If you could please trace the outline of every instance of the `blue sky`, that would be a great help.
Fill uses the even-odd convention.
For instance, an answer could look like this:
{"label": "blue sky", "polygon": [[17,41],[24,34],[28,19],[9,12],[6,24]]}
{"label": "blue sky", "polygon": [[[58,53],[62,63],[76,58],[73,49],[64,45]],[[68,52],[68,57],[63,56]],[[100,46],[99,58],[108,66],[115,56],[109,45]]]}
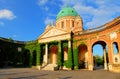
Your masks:
{"label": "blue sky", "polygon": [[66,7],[64,6],[68,5],[76,9],[76,10],[82,18],[83,20],[83,27],[86,29],[97,27],[102,25],[107,22],[108,22],[117,17],[120,16],[120,0],[0,0],[0,37],[11,38],[12,38],[15,40],[27,41],[31,40],[35,40],[44,30],[47,24],[49,24],[54,21],[54,22],[56,21],[56,17],[61,8]]}
{"label": "blue sky", "polygon": [[0,0],[0,37],[11,38],[18,40],[25,41],[38,39],[36,38],[43,32],[46,25],[51,23],[52,21],[56,21],[56,17],[61,8],[66,7],[64,6],[68,5],[76,9],[76,10],[82,18],[83,20],[84,26],[82,26],[86,29],[92,28],[100,26],[109,21],[119,16],[120,16],[120,0]]}

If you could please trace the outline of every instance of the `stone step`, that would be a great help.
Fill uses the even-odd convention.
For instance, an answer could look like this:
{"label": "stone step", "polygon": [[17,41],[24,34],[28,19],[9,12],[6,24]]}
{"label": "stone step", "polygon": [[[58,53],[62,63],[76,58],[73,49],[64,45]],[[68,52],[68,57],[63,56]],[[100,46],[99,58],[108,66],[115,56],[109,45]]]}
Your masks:
{"label": "stone step", "polygon": [[58,68],[56,64],[48,64],[43,66],[42,65],[41,70],[57,70]]}

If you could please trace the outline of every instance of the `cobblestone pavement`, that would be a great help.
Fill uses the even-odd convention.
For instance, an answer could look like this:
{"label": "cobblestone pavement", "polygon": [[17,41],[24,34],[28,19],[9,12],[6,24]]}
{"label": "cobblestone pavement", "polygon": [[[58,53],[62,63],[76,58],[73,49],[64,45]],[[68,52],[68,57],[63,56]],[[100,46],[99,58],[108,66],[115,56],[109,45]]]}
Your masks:
{"label": "cobblestone pavement", "polygon": [[80,70],[64,71],[63,70],[57,71],[48,71],[38,70],[31,68],[10,68],[8,69],[0,69],[0,79],[120,79],[120,73],[115,73],[107,71],[101,70],[90,71],[86,70]]}

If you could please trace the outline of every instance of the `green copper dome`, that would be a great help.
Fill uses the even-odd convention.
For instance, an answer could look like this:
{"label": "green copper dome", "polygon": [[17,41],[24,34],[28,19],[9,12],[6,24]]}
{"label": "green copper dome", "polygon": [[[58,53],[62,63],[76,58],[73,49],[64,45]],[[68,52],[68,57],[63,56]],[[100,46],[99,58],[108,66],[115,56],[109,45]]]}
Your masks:
{"label": "green copper dome", "polygon": [[58,19],[64,16],[78,16],[78,14],[75,9],[68,6],[67,6],[61,10],[60,11],[58,14],[56,19]]}

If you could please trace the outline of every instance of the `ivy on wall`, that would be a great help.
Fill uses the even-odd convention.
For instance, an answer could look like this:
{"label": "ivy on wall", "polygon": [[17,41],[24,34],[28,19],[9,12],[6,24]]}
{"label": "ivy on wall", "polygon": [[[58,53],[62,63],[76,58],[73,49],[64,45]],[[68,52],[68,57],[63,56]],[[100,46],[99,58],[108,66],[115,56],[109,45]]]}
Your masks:
{"label": "ivy on wall", "polygon": [[68,48],[68,68],[72,68],[73,67],[73,63],[72,60],[73,62],[72,58],[73,60],[72,55],[72,49],[70,48]]}
{"label": "ivy on wall", "polygon": [[62,66],[62,55],[61,46],[61,42],[59,42],[58,45],[58,61],[57,65],[60,66]]}
{"label": "ivy on wall", "polygon": [[76,48],[73,50],[74,62],[74,68],[77,69],[79,68],[78,57],[78,48]]}
{"label": "ivy on wall", "polygon": [[37,54],[36,55],[36,65],[41,65],[42,64],[41,59],[41,51],[40,53],[41,49],[41,45],[39,44],[37,44],[36,49]]}
{"label": "ivy on wall", "polygon": [[[0,53],[5,52],[5,53],[9,50],[10,50],[9,52],[13,53],[11,54],[9,59],[15,63],[13,64],[20,63],[24,66],[25,62],[24,63],[24,58],[29,58],[27,63],[28,63],[27,66],[28,68],[28,66],[30,67],[34,65],[34,66],[37,65],[42,65],[43,61],[43,53],[44,55],[43,51],[45,48],[45,44],[39,44],[37,40],[35,41],[31,41],[27,42],[24,44],[18,44],[12,45],[14,44],[10,42],[6,42],[6,45],[9,45],[7,46],[3,46],[7,48],[4,50],[4,48],[0,47]],[[63,66],[64,65],[62,64],[64,63],[68,63],[66,64],[64,64],[65,65],[66,65],[67,68],[72,68],[73,64],[74,66],[72,56],[73,56],[72,53],[72,49],[70,48],[68,48],[68,60],[64,62],[63,53],[64,55],[64,47],[68,47],[68,42],[67,40],[65,41],[61,41],[63,42],[59,41],[59,42],[57,41],[50,42],[48,46],[49,46],[49,48],[54,45],[56,45],[58,48],[58,61],[57,65],[59,66]],[[23,48],[22,49],[19,53],[17,48],[19,47]],[[36,53],[35,55],[36,59],[34,60],[33,61],[34,57],[34,53]],[[26,55],[25,54],[29,56],[25,57],[24,56]],[[3,59],[0,59],[1,62]],[[4,51],[7,50],[6,52]],[[0,43],[1,45],[1,41]],[[5,43],[3,44],[5,45]]]}
{"label": "ivy on wall", "polygon": [[[29,50],[30,55],[29,56],[29,67],[33,67],[32,66],[34,62],[32,61],[34,61],[33,58],[34,58],[33,55],[34,51],[37,51],[35,53],[37,53],[36,55],[36,60],[35,60],[37,64],[37,55],[38,53],[37,54],[38,51],[37,52],[38,48],[38,44],[37,40],[35,41],[30,41],[25,44],[25,46],[24,50]],[[25,53],[25,52],[24,51],[24,53]]]}
{"label": "ivy on wall", "polygon": [[21,56],[22,58],[21,54],[22,55],[21,53],[24,51],[18,51],[18,47],[24,48],[24,44],[15,43],[12,41],[6,40],[8,39],[3,40],[3,39],[4,38],[0,39],[0,67],[8,66],[12,66],[16,67],[17,65],[21,65],[22,63],[22,61]]}

